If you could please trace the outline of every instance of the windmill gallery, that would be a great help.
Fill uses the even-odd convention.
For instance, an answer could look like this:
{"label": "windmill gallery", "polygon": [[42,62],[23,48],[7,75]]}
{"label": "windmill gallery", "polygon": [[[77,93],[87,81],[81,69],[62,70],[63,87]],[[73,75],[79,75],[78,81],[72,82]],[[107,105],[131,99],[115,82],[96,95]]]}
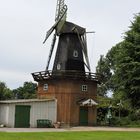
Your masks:
{"label": "windmill gallery", "polygon": [[[86,35],[86,29],[75,24],[70,22],[66,21],[67,7],[64,2],[64,0],[57,0],[56,14],[55,19],[55,24],[48,31],[45,39],[44,44],[49,37],[54,31],[54,35],[53,37],[50,51],[46,68],[44,71],[31,73],[34,79],[38,84],[37,94],[38,100],[55,101],[55,109],[54,113],[55,117],[52,121],[60,122],[62,126],[76,126],[81,125],[88,126],[92,126],[96,124],[96,104],[97,106],[96,100],[97,90],[98,76],[90,71],[90,67],[87,50]],[[49,66],[51,58],[55,45],[56,38],[59,38],[58,43],[53,64],[52,70],[49,70]],[[41,117],[36,119],[47,119],[51,120],[51,117],[45,116],[45,118]],[[45,112],[45,108],[41,111]],[[46,112],[46,114],[48,113],[50,112]],[[27,126],[30,127],[32,126]]]}

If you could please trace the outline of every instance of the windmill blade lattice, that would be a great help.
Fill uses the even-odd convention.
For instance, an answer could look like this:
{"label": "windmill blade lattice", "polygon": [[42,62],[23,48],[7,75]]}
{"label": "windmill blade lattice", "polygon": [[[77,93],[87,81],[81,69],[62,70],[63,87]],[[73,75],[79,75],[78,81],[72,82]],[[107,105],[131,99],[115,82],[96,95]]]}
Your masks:
{"label": "windmill blade lattice", "polygon": [[53,37],[53,38],[50,51],[47,63],[46,70],[47,71],[48,70],[51,58],[54,48],[56,40],[56,32]]}

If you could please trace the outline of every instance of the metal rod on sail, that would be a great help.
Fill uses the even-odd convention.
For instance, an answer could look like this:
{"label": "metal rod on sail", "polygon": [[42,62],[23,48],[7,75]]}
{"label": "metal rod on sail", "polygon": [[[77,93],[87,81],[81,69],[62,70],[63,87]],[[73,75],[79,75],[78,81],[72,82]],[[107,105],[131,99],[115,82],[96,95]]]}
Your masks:
{"label": "metal rod on sail", "polygon": [[86,34],[91,33],[95,33],[95,31],[90,31],[86,32]]}

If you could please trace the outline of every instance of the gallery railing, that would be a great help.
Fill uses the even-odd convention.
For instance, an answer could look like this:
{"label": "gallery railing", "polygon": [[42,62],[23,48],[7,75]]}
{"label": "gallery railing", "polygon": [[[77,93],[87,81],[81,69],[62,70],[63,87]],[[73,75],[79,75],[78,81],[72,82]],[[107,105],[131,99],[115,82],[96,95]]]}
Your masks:
{"label": "gallery railing", "polygon": [[68,71],[44,71],[32,73],[32,75],[35,81],[48,80],[46,79],[57,78],[62,78],[77,79],[92,80],[97,81],[98,83],[99,79],[100,79],[98,74],[89,72],[85,72],[70,70],[66,70]]}

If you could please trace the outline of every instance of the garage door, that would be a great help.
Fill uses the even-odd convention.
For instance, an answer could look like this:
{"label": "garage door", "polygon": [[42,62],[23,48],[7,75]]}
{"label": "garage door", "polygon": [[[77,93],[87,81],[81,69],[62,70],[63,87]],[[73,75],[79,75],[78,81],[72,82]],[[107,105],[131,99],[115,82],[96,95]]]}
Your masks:
{"label": "garage door", "polygon": [[31,106],[23,105],[16,105],[15,110],[15,127],[18,128],[26,128],[30,127],[30,110]]}

